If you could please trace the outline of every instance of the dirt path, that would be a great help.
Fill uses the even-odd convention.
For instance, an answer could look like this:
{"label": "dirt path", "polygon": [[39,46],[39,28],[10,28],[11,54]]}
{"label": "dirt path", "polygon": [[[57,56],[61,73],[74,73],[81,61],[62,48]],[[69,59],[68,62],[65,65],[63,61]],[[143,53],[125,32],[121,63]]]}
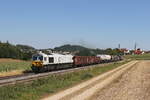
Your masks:
{"label": "dirt path", "polygon": [[76,86],[66,90],[58,93],[54,95],[44,99],[42,100],[84,100],[88,99],[94,95],[99,90],[110,84],[112,82],[118,78],[125,72],[134,66],[137,62],[138,61],[133,61],[131,62],[115,69],[106,73],[96,77],[92,79],[80,84]]}
{"label": "dirt path", "polygon": [[88,99],[91,100],[91,99],[94,100],[150,100],[150,61],[140,61],[140,63],[122,76],[121,78],[117,80],[112,84],[108,87],[102,90],[99,90],[95,95]]}

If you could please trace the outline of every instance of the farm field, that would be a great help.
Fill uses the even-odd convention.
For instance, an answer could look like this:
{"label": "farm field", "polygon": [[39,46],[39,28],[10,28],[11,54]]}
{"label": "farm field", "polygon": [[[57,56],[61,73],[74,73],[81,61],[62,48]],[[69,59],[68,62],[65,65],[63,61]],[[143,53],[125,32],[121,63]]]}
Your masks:
{"label": "farm field", "polygon": [[0,59],[0,78],[2,76],[6,76],[20,74],[24,71],[29,70],[30,70],[31,62],[29,61],[25,61],[13,59]]}
{"label": "farm field", "polygon": [[144,54],[142,55],[126,55],[125,57],[126,59],[139,60],[150,60],[150,54]]}
{"label": "farm field", "polygon": [[92,98],[92,100],[149,100],[150,98],[150,81],[150,77],[149,72],[150,74],[150,69],[149,64],[150,66],[150,61],[148,60],[139,60],[139,63],[138,63],[134,66],[128,71],[121,76],[121,77],[117,79],[108,86],[103,89],[98,90],[89,100]]}

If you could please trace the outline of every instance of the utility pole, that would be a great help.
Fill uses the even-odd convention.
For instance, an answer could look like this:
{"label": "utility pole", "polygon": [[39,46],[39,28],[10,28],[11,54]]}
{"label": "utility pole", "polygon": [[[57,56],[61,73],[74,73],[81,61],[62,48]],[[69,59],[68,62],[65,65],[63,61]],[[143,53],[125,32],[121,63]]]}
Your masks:
{"label": "utility pole", "polygon": [[119,50],[121,46],[119,45],[121,44],[118,44],[118,48]]}
{"label": "utility pole", "polygon": [[137,48],[137,43],[135,43],[134,50],[138,49]]}

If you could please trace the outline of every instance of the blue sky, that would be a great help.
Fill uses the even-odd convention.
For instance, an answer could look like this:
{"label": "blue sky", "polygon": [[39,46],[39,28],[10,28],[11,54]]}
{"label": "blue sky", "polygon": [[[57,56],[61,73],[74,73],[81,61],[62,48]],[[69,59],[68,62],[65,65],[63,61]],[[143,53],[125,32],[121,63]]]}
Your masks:
{"label": "blue sky", "polygon": [[0,41],[9,41],[14,44],[25,44],[33,46],[37,48],[51,48],[65,44],[71,43],[72,44],[77,44],[84,45],[88,47],[97,48],[110,48],[108,47],[115,48],[120,42],[121,47],[128,48],[132,49],[136,41],[138,46],[143,49],[150,49],[149,42],[150,44],[150,12],[149,14],[150,8],[150,0],[0,0]]}

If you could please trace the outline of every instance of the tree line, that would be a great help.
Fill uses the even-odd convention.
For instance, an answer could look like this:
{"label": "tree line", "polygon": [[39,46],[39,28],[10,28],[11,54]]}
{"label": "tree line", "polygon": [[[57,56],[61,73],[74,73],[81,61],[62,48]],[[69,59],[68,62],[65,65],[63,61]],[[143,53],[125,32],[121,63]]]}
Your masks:
{"label": "tree line", "polygon": [[[27,60],[31,60],[33,54],[40,50],[37,50],[33,47],[27,45],[23,45],[19,44],[20,45],[16,45],[10,44],[8,41],[4,43],[0,42],[0,58],[11,58],[18,59]],[[62,45],[64,46],[57,47],[53,49],[47,49],[43,51],[47,51],[50,50],[54,51],[69,52],[75,55],[80,56],[96,56],[98,54],[103,54],[116,55],[120,55],[123,53],[118,49],[113,49],[109,48],[107,49],[94,49],[88,48],[78,45],[72,45],[68,44],[66,45]],[[43,49],[39,49],[41,50]]]}
{"label": "tree line", "polygon": [[0,58],[8,58],[19,59],[26,60],[30,60],[34,51],[34,48],[31,49],[30,46],[22,45],[14,45],[10,44],[8,41],[5,43],[0,42]]}

